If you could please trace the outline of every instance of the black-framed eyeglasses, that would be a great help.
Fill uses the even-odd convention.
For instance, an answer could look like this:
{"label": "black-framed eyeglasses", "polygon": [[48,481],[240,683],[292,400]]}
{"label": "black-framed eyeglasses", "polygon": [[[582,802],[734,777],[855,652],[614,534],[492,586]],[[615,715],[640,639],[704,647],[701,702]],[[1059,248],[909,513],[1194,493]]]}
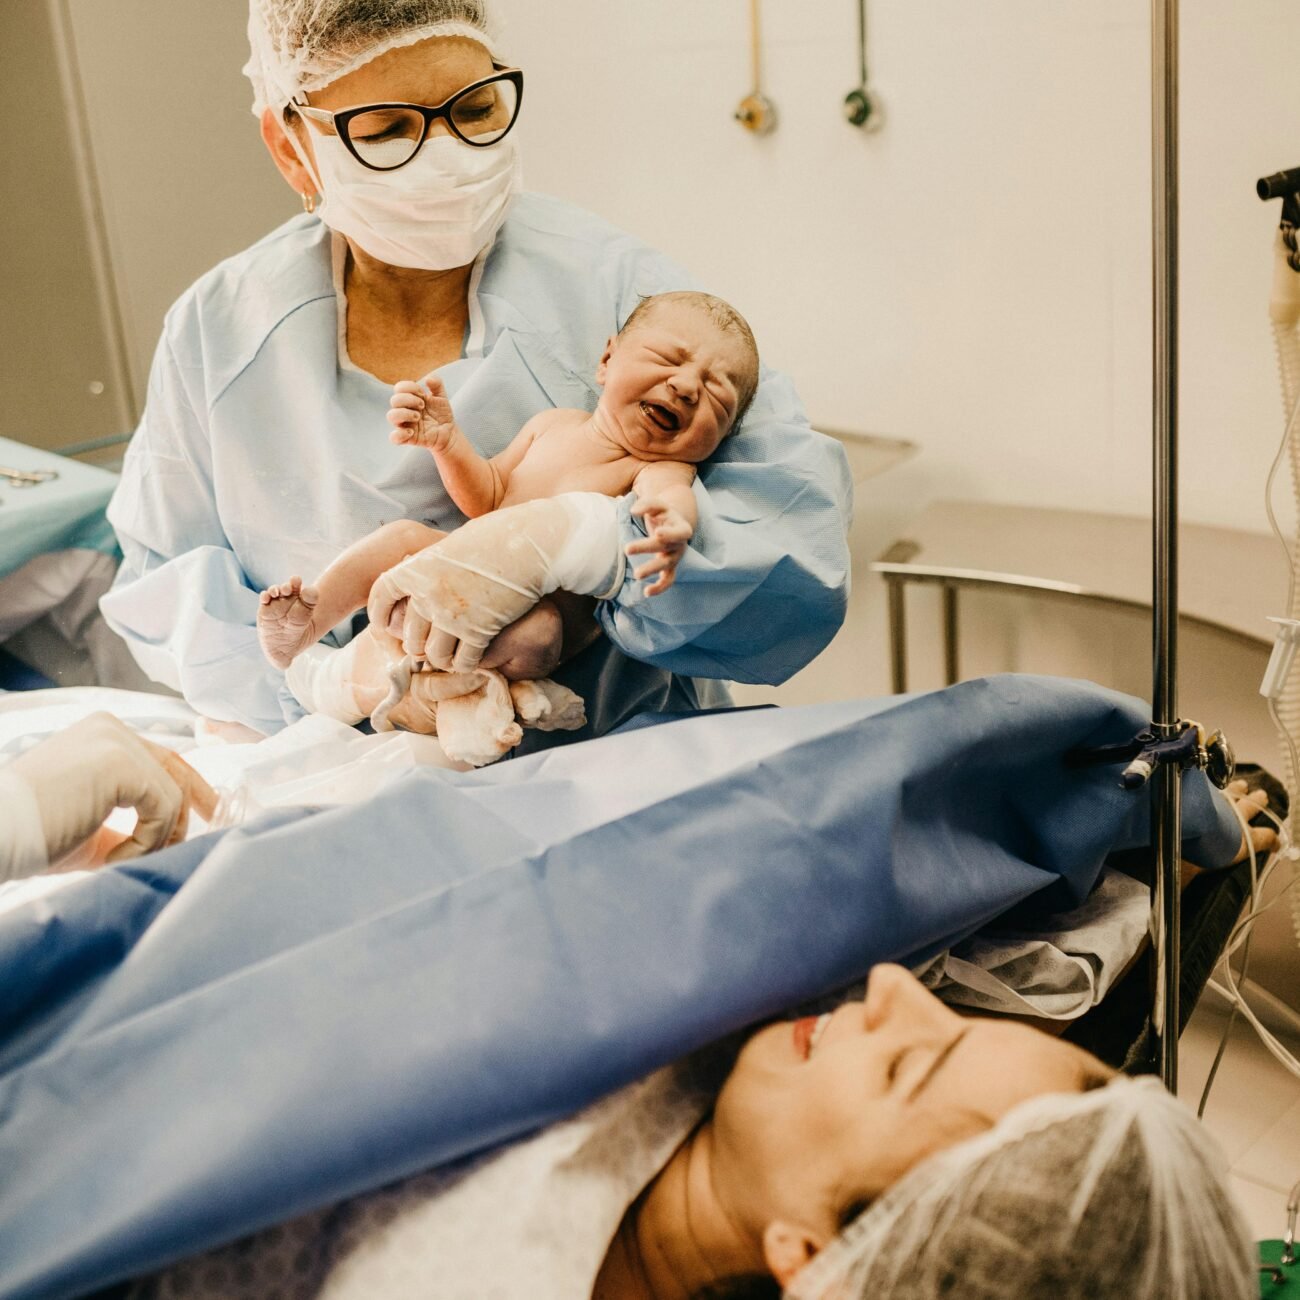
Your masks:
{"label": "black-framed eyeglasses", "polygon": [[436,107],[402,103],[371,104],[333,112],[296,103],[291,106],[306,119],[335,131],[358,162],[375,171],[392,171],[414,160],[436,121],[443,120],[454,137],[470,147],[485,148],[499,143],[510,132],[518,116],[523,90],[523,71],[499,67],[494,75],[468,85]]}

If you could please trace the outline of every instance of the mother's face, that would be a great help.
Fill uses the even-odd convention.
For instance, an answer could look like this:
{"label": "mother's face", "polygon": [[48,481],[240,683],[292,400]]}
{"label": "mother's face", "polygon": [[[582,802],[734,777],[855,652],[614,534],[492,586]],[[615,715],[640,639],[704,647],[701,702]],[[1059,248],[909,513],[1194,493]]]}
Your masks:
{"label": "mother's face", "polygon": [[813,1250],[829,1240],[851,1208],[878,1195],[924,1157],[986,1129],[1018,1103],[1043,1092],[1080,1091],[1113,1073],[1088,1053],[1014,1021],[959,1017],[899,966],[880,965],[871,972],[865,1001],[844,1004],[814,1029],[811,1021],[768,1025],[747,1043],[719,1096],[713,1120],[713,1166],[720,1193],[760,1235],[773,1222],[799,1224]]}

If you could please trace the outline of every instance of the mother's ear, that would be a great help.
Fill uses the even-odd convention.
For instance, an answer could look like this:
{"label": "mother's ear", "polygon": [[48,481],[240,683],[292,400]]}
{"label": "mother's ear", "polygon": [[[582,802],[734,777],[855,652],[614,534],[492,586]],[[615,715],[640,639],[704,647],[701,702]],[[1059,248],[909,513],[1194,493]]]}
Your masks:
{"label": "mother's ear", "polygon": [[270,107],[263,110],[260,119],[261,136],[278,170],[294,191],[304,197],[316,195],[319,191],[318,185],[303,163],[289,136],[290,126],[285,120],[283,111]]}
{"label": "mother's ear", "polygon": [[826,1244],[826,1239],[808,1227],[774,1219],[763,1231],[762,1247],[766,1265],[784,1290],[793,1278]]}

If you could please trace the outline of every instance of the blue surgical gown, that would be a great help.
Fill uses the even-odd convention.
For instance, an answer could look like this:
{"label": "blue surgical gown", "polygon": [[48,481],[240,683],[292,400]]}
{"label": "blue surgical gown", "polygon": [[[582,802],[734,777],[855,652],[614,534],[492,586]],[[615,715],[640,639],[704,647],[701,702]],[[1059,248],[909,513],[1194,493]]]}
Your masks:
{"label": "blue surgical gown", "polygon": [[[169,311],[152,369],[147,404],[108,512],[125,557],[102,612],[150,676],[178,690],[201,713],[272,733],[303,712],[260,650],[254,625],[259,590],[296,573],[313,579],[350,543],[392,519],[411,518],[447,530],[463,522],[426,450],[391,445],[386,420],[390,386],[341,360],[330,233],[316,217],[301,214],[201,278]],[[680,710],[726,700],[710,679],[777,684],[816,657],[842,623],[848,586],[847,528],[852,488],[841,447],[810,428],[791,382],[767,369],[748,415],[699,475],[699,529],[673,589],[648,600],[629,572],[620,592],[597,609],[605,636],[554,674],[586,699],[590,723],[581,733],[530,734],[534,744],[602,733],[642,708]],[[605,345],[643,296],[694,285],[671,261],[591,215],[546,196],[522,194],[472,282],[466,354],[440,370],[464,431],[486,456],[499,452],[530,417],[550,407],[593,409],[598,395],[593,372]],[[625,499],[620,507],[625,543],[640,535]],[[344,626],[331,635],[341,645],[352,632]]]}

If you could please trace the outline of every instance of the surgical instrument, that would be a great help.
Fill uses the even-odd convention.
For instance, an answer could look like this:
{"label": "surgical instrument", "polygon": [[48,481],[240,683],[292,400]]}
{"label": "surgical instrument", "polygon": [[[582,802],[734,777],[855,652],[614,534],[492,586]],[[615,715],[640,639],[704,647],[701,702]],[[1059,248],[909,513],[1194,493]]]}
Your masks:
{"label": "surgical instrument", "polygon": [[0,479],[5,479],[12,488],[27,488],[58,478],[58,472],[51,470],[40,470],[26,471],[12,467],[0,466]]}

